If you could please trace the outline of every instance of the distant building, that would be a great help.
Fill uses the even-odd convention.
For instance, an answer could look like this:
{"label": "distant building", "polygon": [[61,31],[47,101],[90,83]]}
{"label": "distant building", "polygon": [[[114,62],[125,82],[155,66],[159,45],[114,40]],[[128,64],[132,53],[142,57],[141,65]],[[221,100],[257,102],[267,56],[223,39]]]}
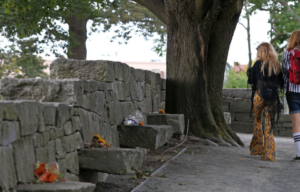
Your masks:
{"label": "distant building", "polygon": [[246,72],[247,70],[248,65],[241,65],[237,62],[234,62],[234,68],[235,72],[238,72],[242,71]]}

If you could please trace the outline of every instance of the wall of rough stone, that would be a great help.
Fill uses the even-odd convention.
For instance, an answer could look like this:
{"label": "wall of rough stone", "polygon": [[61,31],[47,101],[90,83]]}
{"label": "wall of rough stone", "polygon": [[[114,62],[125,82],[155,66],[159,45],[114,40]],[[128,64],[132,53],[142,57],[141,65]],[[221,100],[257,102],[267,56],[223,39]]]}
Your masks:
{"label": "wall of rough stone", "polygon": [[82,125],[78,110],[66,104],[56,103],[42,103],[34,101],[1,101],[0,104],[0,190],[7,191],[18,183],[26,183],[31,181],[34,176],[34,165],[37,161],[46,162],[58,162],[62,172],[68,180],[78,180],[79,169],[78,164],[77,150],[83,147],[83,141],[80,132],[82,129]]}
{"label": "wall of rough stone", "polygon": [[[245,133],[253,133],[254,127],[254,117],[250,118],[251,102],[251,90],[243,89],[223,89],[222,98],[222,107],[224,112],[230,112],[231,121],[230,125],[232,129],[236,132]],[[289,137],[292,136],[292,123],[291,118],[289,114],[281,114],[278,123],[276,124],[273,132],[275,136],[285,136]],[[264,125],[264,117],[262,120]]]}
{"label": "wall of rough stone", "polygon": [[58,59],[51,64],[50,80],[36,79],[16,79],[6,78],[1,80],[0,93],[5,101],[0,101],[0,187],[5,191],[19,183],[28,183],[33,177],[33,165],[37,160],[45,162],[57,161],[63,174],[71,180],[77,180],[79,172],[77,150],[83,147],[83,143],[90,142],[94,134],[99,134],[109,144],[114,147],[119,147],[119,139],[117,129],[117,125],[122,123],[127,116],[137,110],[146,113],[164,108],[166,88],[166,81],[160,78],[160,75],[152,72],[131,68],[127,65],[118,62],[104,61],[82,61],[62,59]]}

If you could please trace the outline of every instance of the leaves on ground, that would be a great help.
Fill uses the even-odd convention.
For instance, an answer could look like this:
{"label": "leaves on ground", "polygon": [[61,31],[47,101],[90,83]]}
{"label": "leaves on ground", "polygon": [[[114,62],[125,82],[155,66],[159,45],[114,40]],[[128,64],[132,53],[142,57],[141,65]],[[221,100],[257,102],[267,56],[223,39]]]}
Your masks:
{"label": "leaves on ground", "polygon": [[179,185],[187,185],[184,183],[179,183]]}
{"label": "leaves on ground", "polygon": [[159,177],[163,178],[167,178],[166,174],[162,174],[164,175],[159,175]]}
{"label": "leaves on ground", "polygon": [[262,166],[261,166],[258,168],[266,168]]}
{"label": "leaves on ground", "polygon": [[240,161],[244,161],[244,159],[240,159]]}

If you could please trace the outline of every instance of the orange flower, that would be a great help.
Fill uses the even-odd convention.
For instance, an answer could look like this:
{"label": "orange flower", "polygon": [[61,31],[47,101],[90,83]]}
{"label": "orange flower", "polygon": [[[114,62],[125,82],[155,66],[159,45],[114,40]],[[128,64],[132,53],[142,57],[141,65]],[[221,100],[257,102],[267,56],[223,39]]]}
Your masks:
{"label": "orange flower", "polygon": [[160,109],[159,113],[161,113],[165,114],[165,111],[162,109]]}
{"label": "orange flower", "polygon": [[144,123],[141,121],[139,121],[139,124],[143,126],[144,126]]}
{"label": "orange flower", "polygon": [[34,170],[35,175],[39,177],[40,176],[45,172],[46,172],[45,165],[45,163],[41,163],[39,167],[38,168]]}
{"label": "orange flower", "polygon": [[57,179],[58,175],[55,174],[51,172],[48,178],[48,182],[50,182],[50,183]]}
{"label": "orange flower", "polygon": [[104,139],[99,139],[99,141],[105,145],[106,145],[106,143]]}

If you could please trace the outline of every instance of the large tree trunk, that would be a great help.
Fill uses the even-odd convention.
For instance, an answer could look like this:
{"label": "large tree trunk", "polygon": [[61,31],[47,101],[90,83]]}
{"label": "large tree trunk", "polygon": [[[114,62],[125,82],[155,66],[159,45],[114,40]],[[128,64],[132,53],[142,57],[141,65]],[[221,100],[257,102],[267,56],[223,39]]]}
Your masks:
{"label": "large tree trunk", "polygon": [[69,59],[86,60],[87,51],[86,49],[87,31],[86,26],[88,19],[77,19],[79,18],[75,15],[72,16],[67,18],[66,21],[68,23],[69,27],[70,38],[71,40],[69,42],[69,49],[67,54]]}
{"label": "large tree trunk", "polygon": [[150,0],[133,0],[147,8],[152,12],[167,25],[168,34],[167,55],[167,86],[166,109],[167,113],[177,113],[184,114],[186,120],[189,119],[191,133],[199,137],[206,138],[221,144],[239,146],[244,144],[236,134],[226,125],[221,104],[223,82],[225,69],[230,43],[240,15],[242,10],[244,0]]}
{"label": "large tree trunk", "polygon": [[167,61],[167,87],[166,110],[169,113],[183,113],[186,119],[190,119],[190,129],[193,134],[199,137],[206,138],[225,145],[231,144],[236,146],[244,144],[235,133],[226,125],[221,104],[223,81],[229,46],[242,9],[243,0],[222,1],[220,0],[208,1],[204,0],[202,1],[192,0],[188,1],[174,0],[165,0],[165,4],[168,18],[167,26],[168,32]]}

